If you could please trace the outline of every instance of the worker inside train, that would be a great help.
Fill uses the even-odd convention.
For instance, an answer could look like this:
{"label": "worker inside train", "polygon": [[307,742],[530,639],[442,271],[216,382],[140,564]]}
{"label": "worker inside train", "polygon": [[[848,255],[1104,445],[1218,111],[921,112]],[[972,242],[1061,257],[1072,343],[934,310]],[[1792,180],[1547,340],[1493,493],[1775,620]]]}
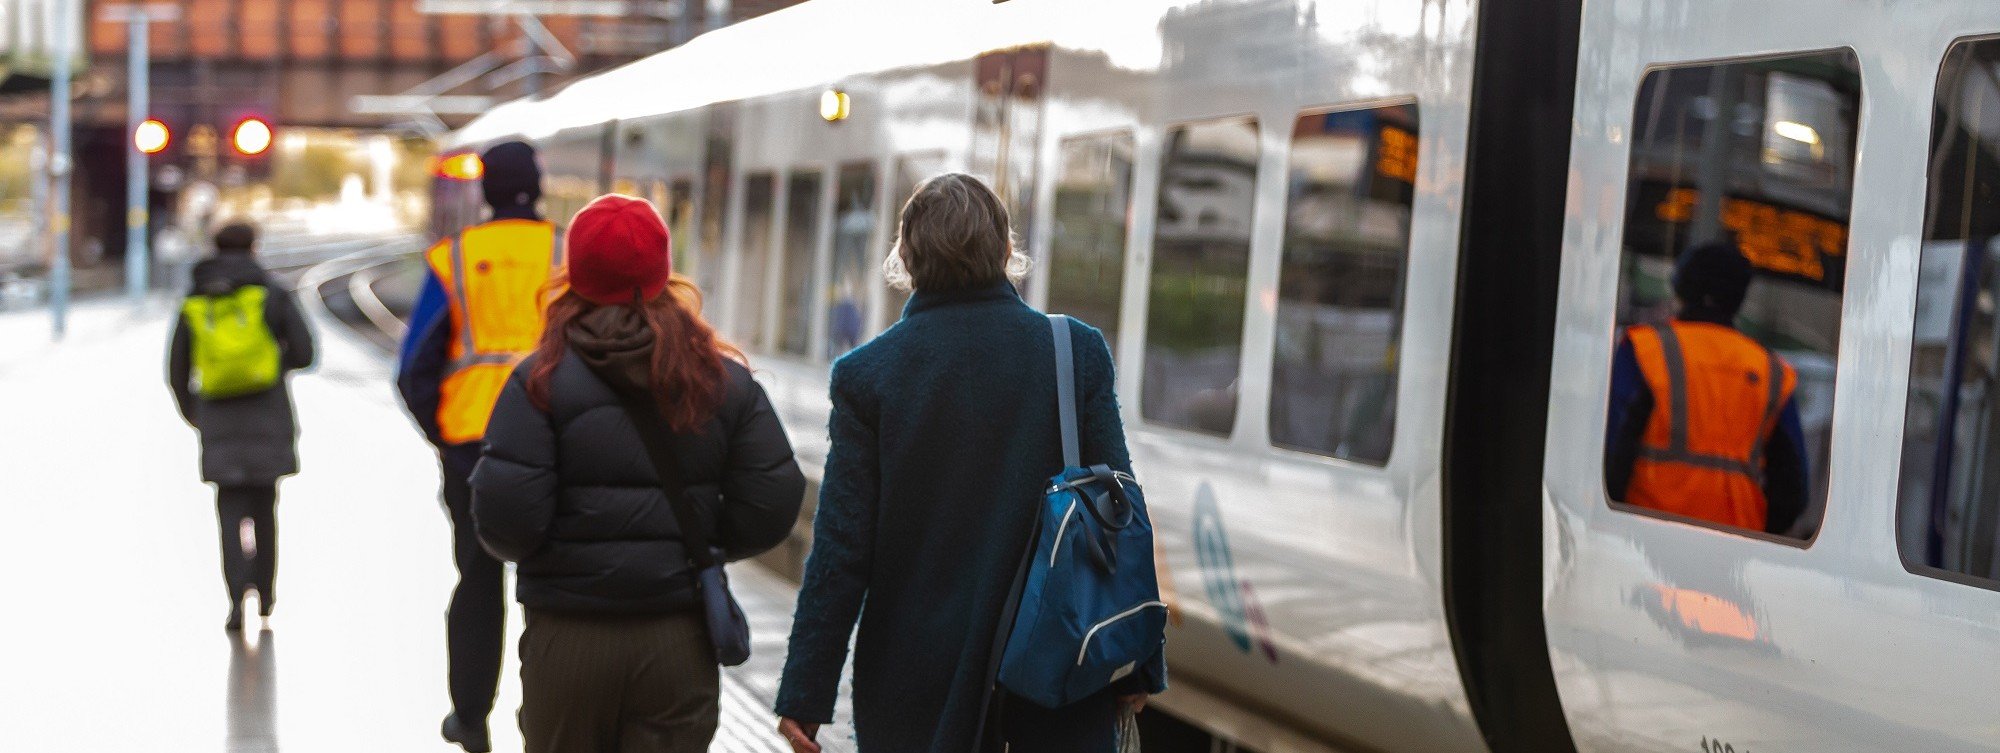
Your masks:
{"label": "worker inside train", "polygon": [[1737,528],[1789,536],[1807,507],[1810,486],[1802,428],[1794,397],[1798,374],[1780,355],[1736,329],[1734,322],[1753,278],[1753,268],[1733,240],[1701,243],[1682,254],[1670,280],[1677,307],[1672,322],[1635,325],[1625,329],[1613,359],[1604,470],[1607,491],[1614,501]]}
{"label": "worker inside train", "polygon": [[493,216],[436,243],[423,254],[429,274],[414,309],[399,361],[398,389],[412,416],[438,451],[441,465],[443,498],[454,530],[453,553],[459,576],[447,613],[449,682],[453,712],[443,721],[442,736],[470,753],[490,751],[487,718],[494,703],[502,657],[505,606],[503,565],[480,547],[471,515],[472,494],[468,478],[478,460],[491,410],[514,365],[532,351],[542,335],[544,294],[555,266],[561,264],[561,233],[538,212],[542,174],[532,146],[511,140],[482,153],[482,189]]}

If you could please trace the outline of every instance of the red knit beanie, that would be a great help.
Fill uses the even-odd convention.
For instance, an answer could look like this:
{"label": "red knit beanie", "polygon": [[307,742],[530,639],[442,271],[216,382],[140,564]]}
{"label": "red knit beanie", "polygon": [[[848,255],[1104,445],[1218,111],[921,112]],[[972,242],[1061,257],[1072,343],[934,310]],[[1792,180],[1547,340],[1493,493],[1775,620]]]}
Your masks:
{"label": "red knit beanie", "polygon": [[591,201],[573,217],[566,232],[566,255],[570,288],[589,301],[604,305],[635,303],[635,290],[639,299],[650,300],[663,293],[671,276],[670,233],[653,205],[644,199],[620,194],[607,194]]}

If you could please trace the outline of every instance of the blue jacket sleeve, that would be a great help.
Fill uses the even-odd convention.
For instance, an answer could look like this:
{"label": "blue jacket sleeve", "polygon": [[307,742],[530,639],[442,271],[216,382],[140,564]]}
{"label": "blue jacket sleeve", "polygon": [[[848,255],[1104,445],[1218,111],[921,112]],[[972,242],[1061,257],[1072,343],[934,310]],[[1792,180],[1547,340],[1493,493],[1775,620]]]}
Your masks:
{"label": "blue jacket sleeve", "polygon": [[879,486],[879,453],[874,415],[856,390],[844,361],[834,364],[831,387],[830,449],[824,470],[819,504],[814,517],[814,537],[797,602],[788,653],[775,708],[780,716],[810,723],[830,723],[849,642],[865,598],[871,570]]}
{"label": "blue jacket sleeve", "polygon": [[1652,393],[1646,386],[1631,343],[1622,338],[1613,356],[1608,403],[1603,472],[1606,491],[1612,500],[1623,501],[1637,455],[1642,434],[1653,409]]}
{"label": "blue jacket sleeve", "polygon": [[406,408],[433,446],[444,446],[437,420],[441,385],[449,360],[451,326],[447,308],[448,302],[441,283],[434,274],[428,273],[413,310],[406,335],[399,349],[397,388]]}
{"label": "blue jacket sleeve", "polygon": [[1806,520],[1812,504],[1809,462],[1800,418],[1795,397],[1787,400],[1779,415],[1777,425],[1765,445],[1766,458],[1764,490],[1767,504],[1766,532],[1809,539],[1817,520]]}

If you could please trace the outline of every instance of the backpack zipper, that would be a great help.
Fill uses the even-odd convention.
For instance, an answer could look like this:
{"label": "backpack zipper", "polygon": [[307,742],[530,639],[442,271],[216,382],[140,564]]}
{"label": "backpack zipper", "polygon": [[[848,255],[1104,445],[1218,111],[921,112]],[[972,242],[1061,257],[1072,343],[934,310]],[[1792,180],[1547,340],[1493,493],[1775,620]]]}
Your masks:
{"label": "backpack zipper", "polygon": [[1065,513],[1057,531],[1049,562],[1050,567],[1054,566],[1061,548],[1064,534],[1070,521],[1074,516],[1078,501],[1074,499]]}
{"label": "backpack zipper", "polygon": [[1089,644],[1099,630],[1104,627],[1133,615],[1151,607],[1166,608],[1164,602],[1155,600],[1140,603],[1094,625],[1086,633],[1081,644],[1077,658],[1076,665],[1081,666],[1084,662]]}

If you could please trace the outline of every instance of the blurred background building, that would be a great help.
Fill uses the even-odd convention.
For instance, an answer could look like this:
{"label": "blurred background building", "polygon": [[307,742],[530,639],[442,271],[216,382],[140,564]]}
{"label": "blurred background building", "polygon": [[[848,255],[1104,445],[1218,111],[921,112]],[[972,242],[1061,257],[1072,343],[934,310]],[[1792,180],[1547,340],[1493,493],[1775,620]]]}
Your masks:
{"label": "blurred background building", "polygon": [[[423,213],[430,138],[507,99],[554,91],[576,77],[652,54],[715,28],[794,4],[802,0],[9,0],[0,0],[0,306],[23,279],[36,279],[52,257],[48,203],[50,83],[63,27],[70,33],[73,115],[70,250],[78,290],[116,286],[126,243],[127,116],[129,25],[110,14],[137,6],[159,20],[148,23],[150,116],[167,126],[169,140],[149,161],[149,230],[157,256],[169,262],[198,253],[201,230],[218,218],[251,212],[268,222],[364,229],[416,226]],[[252,119],[271,126],[269,148],[251,154],[235,147],[235,128]]]}

